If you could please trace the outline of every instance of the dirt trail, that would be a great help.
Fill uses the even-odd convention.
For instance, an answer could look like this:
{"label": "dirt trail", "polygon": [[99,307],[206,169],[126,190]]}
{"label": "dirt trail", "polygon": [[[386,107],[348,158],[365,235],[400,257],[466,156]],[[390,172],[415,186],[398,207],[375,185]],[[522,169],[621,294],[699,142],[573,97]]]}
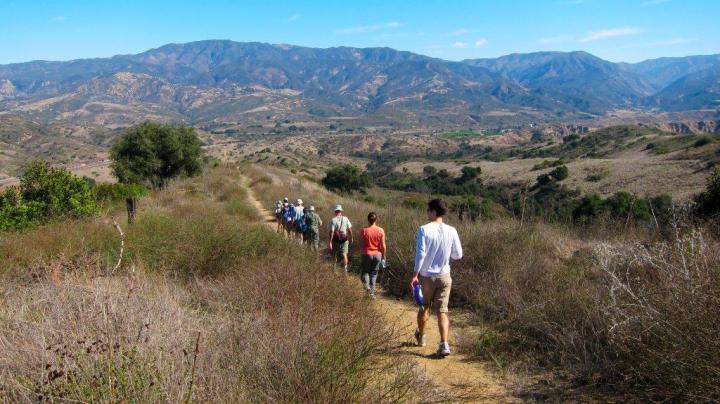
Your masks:
{"label": "dirt trail", "polygon": [[[431,316],[431,320],[426,329],[427,339],[427,347],[415,347],[413,334],[416,327],[416,317],[417,309],[410,303],[382,294],[375,302],[379,311],[393,327],[396,335],[404,336],[396,339],[393,354],[409,356],[416,364],[419,370],[433,382],[442,395],[455,402],[500,402],[504,403],[521,401],[511,395],[500,380],[489,370],[490,366],[461,353],[455,353],[445,358],[438,358],[435,354],[440,339],[435,316]],[[252,188],[247,186],[248,198],[260,213],[267,224],[275,231],[275,219],[270,211],[265,208],[255,196]],[[462,329],[451,327],[451,342],[458,339],[458,334]]]}

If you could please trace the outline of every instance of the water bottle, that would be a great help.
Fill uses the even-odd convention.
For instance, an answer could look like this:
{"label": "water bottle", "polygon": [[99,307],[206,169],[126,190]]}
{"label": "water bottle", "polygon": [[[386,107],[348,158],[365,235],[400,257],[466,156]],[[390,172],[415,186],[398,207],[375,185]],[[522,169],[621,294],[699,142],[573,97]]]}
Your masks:
{"label": "water bottle", "polygon": [[424,298],[422,292],[422,288],[419,282],[414,283],[413,292],[413,296],[416,303],[420,306],[424,306]]}

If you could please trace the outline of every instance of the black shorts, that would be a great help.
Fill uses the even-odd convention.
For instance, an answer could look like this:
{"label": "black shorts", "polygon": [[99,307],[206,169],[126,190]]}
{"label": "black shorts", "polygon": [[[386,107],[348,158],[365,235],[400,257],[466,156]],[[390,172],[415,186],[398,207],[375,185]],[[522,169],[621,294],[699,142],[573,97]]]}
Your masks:
{"label": "black shorts", "polygon": [[380,268],[382,257],[381,255],[362,255],[361,266],[361,270],[363,274],[367,273],[371,275],[376,275]]}

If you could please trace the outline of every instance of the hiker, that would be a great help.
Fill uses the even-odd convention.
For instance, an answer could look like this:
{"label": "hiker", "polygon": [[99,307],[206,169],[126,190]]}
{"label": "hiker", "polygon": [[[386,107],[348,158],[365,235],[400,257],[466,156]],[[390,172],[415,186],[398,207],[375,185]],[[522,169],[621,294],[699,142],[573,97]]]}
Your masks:
{"label": "hiker", "polygon": [[294,229],[294,221],[296,213],[294,204],[289,204],[285,210],[283,217],[284,227],[286,232],[288,236],[292,236]]}
{"label": "hiker", "polygon": [[336,216],[330,221],[329,242],[329,248],[335,258],[334,259],[335,264],[337,265],[339,256],[342,258],[342,265],[346,274],[348,271],[348,258],[349,246],[353,241],[352,226],[350,220],[343,215],[343,209],[341,205],[336,205],[334,211]]}
{"label": "hiker", "polygon": [[361,273],[361,279],[364,285],[366,292],[370,298],[375,299],[375,284],[379,270],[386,252],[385,232],[382,228],[378,226],[378,215],[374,212],[370,212],[367,218],[368,222],[368,226],[364,227],[360,232],[363,243],[362,248]]}
{"label": "hiker", "polygon": [[274,214],[276,221],[277,225],[276,229],[277,233],[281,233],[283,230],[283,226],[282,219],[284,208],[281,200],[278,200],[276,204],[276,209],[274,210]]}
{"label": "hiker", "polygon": [[320,236],[320,229],[322,225],[322,221],[319,215],[315,211],[315,207],[311,205],[308,209],[308,212],[306,213],[304,218],[307,229],[305,239],[311,246],[312,249],[316,251],[319,250]]}
{"label": "hiker", "polygon": [[449,328],[448,306],[452,282],[450,271],[450,260],[460,260],[463,254],[458,234],[455,228],[443,222],[443,218],[447,211],[447,205],[442,199],[435,199],[428,202],[427,215],[430,223],[421,226],[417,234],[414,275],[411,281],[411,288],[420,283],[424,300],[424,306],[420,308],[417,317],[418,326],[415,332],[415,336],[418,346],[426,346],[425,330],[432,308],[437,314],[441,341],[437,352],[438,356],[444,357],[451,353],[448,342]]}
{"label": "hiker", "polygon": [[300,244],[303,244],[304,238],[304,234],[306,230],[306,227],[304,215],[304,208],[302,199],[297,199],[295,207],[295,215],[293,219],[293,229],[296,236],[298,237]]}

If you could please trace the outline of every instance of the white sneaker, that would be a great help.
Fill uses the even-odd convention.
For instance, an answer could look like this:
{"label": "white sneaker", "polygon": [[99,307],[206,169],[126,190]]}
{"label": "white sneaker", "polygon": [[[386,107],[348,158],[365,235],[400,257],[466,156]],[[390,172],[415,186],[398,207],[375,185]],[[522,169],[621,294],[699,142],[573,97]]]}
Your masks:
{"label": "white sneaker", "polygon": [[426,339],[425,335],[421,335],[418,329],[417,328],[414,335],[415,337],[417,346],[422,347],[426,346]]}
{"label": "white sneaker", "polygon": [[448,343],[446,342],[441,342],[439,345],[438,352],[437,350],[437,355],[441,357],[445,357],[451,354],[451,351]]}

